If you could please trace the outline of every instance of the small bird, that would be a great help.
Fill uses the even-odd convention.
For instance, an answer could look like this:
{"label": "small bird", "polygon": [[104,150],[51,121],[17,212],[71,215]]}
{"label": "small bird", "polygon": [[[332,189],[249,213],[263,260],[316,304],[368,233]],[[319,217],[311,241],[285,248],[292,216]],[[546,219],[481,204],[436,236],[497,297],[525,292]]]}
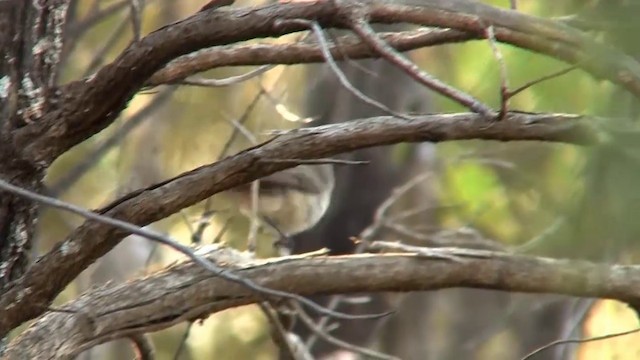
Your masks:
{"label": "small bird", "polygon": [[[280,236],[285,246],[289,245],[289,237],[309,229],[316,225],[325,214],[330,204],[335,181],[334,177],[333,166],[328,164],[320,165],[302,165],[279,172],[260,179],[257,212],[260,219],[275,230]],[[251,192],[251,184],[246,184],[226,191],[235,199],[241,212],[249,217],[252,209]]]}

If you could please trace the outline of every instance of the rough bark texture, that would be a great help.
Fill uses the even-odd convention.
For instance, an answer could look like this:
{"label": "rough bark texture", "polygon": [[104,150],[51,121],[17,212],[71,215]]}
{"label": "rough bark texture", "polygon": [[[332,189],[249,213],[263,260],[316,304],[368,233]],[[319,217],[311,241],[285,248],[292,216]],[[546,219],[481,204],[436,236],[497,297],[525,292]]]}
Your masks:
{"label": "rough bark texture", "polygon": [[[110,125],[141,87],[159,84],[149,80],[174,59],[206,47],[226,45],[257,38],[274,37],[308,29],[303,23],[286,20],[317,21],[323,28],[348,28],[354,17],[364,17],[376,25],[400,22],[454,29],[445,34],[451,42],[484,37],[487,24],[492,24],[497,40],[578,65],[595,76],[607,79],[640,99],[640,64],[632,58],[608,46],[597,43],[584,33],[557,22],[461,0],[434,0],[416,5],[397,5],[381,2],[344,2],[324,1],[284,4],[251,9],[216,10],[202,11],[184,20],[166,26],[133,43],[114,60],[89,77],[58,86],[58,64],[65,51],[63,41],[68,0],[32,1],[0,1],[0,179],[39,192],[46,167],[68,150]],[[331,156],[350,151],[401,142],[440,141],[475,139],[506,141],[527,140],[590,144],[608,141],[585,117],[550,114],[543,115],[511,112],[502,120],[470,114],[420,116],[409,120],[385,116],[290,132],[215,164],[209,164],[166,181],[128,194],[99,212],[143,226],[155,222],[216,193],[293,166],[296,161]],[[294,261],[257,268],[262,273],[246,272],[271,286],[310,295],[339,292],[420,290],[459,286],[611,297],[638,305],[637,269],[539,259],[498,257],[496,262],[476,258],[462,264],[427,262],[407,257],[356,257],[352,259],[313,259],[304,267]],[[71,357],[87,347],[121,336],[159,328],[212,311],[256,301],[254,296],[196,268],[179,268],[129,284],[93,292],[70,305],[81,313],[45,315],[11,347],[11,356],[30,350],[32,358],[56,356]],[[26,270],[38,208],[31,202],[2,191],[0,195],[0,303],[0,336],[44,312],[52,301],[78,274],[117,245],[128,233],[91,220]],[[312,55],[292,46],[287,53],[274,46],[270,55],[273,62],[290,63],[321,60],[316,46]],[[223,60],[212,66],[254,64],[256,48],[245,47],[244,60]],[[396,46],[406,50],[445,39],[408,43],[398,40]],[[343,234],[338,234],[332,248],[338,252],[349,250]],[[359,57],[374,55],[353,44],[352,53]],[[192,288],[171,288],[175,275]],[[371,150],[371,158],[385,159],[380,150]],[[373,280],[363,269],[384,274]],[[190,284],[190,276],[200,276],[203,282]],[[353,235],[362,224],[344,228]],[[389,187],[390,181],[378,183],[380,192]],[[68,335],[64,340],[49,336],[53,333]],[[368,207],[360,222],[370,214],[373,201]],[[239,56],[237,52],[229,51],[220,56]],[[292,271],[297,272],[295,279],[286,278]],[[287,160],[291,163],[273,162],[269,159]],[[381,175],[377,168],[371,168],[376,177]],[[150,303],[136,303],[143,298]]]}
{"label": "rough bark texture", "polygon": [[[15,131],[47,111],[54,96],[55,64],[56,46],[62,38],[51,35],[58,21],[62,21],[59,14],[51,15],[56,11],[64,12],[66,8],[64,1],[54,1],[37,9],[32,2],[13,1],[6,4],[0,11],[0,50],[3,54],[0,60],[0,154],[3,159],[0,163],[0,177],[11,181],[15,184],[34,191],[41,191],[44,169],[23,154],[20,147],[15,145]],[[30,262],[32,244],[37,216],[37,206],[31,202],[12,194],[2,193],[0,197],[0,265],[0,289],[6,288],[7,284],[21,276]],[[45,60],[46,55],[54,58]]]}
{"label": "rough bark texture", "polygon": [[[448,139],[483,138],[505,140],[514,138],[535,140],[546,139],[583,143],[595,141],[596,137],[590,128],[573,117],[514,113],[502,121],[484,120],[478,115],[472,114],[424,116],[409,120],[382,117],[314,128],[296,130],[216,163],[200,167],[175,178],[126,195],[98,211],[102,214],[143,226],[166,217],[185,207],[192,205],[219,192],[257,179],[295,165],[297,160],[326,157],[362,148],[405,141],[429,141],[436,142]],[[70,236],[45,255],[0,298],[0,307],[12,306],[13,310],[0,317],[0,334],[4,334],[14,327],[38,314],[64,287],[93,262],[117,245],[127,233],[104,224],[88,221],[73,232]],[[269,159],[288,160],[293,162],[270,162]],[[26,290],[32,295],[27,299],[22,295]],[[49,276],[53,273],[57,274],[54,279]]]}
{"label": "rough bark texture", "polygon": [[[640,268],[636,266],[606,265],[579,261],[561,260],[485,252],[460,251],[460,261],[425,258],[421,256],[398,254],[370,255],[372,254],[312,258],[295,256],[259,261],[246,260],[243,256],[229,250],[213,251],[213,260],[232,266],[235,272],[270,288],[284,290],[307,296],[323,294],[343,293],[347,294],[374,291],[412,291],[464,287],[535,293],[553,293],[584,297],[595,296],[616,299],[633,304],[640,304]],[[137,333],[154,331],[214,312],[264,299],[241,285],[230,283],[197,265],[187,262],[158,273],[123,284],[94,290],[66,305],[63,310],[46,313],[13,342],[6,355],[6,359],[68,359],[87,348],[103,342]]]}
{"label": "rough bark texture", "polygon": [[61,87],[57,106],[44,114],[41,119],[20,129],[15,135],[15,140],[26,156],[39,163],[47,165],[71,147],[83,141],[112,123],[130,99],[156,71],[177,57],[206,47],[224,45],[261,37],[273,37],[308,29],[305,25],[287,20],[294,19],[314,20],[327,28],[347,28],[353,16],[363,16],[373,23],[386,23],[405,22],[438,27],[446,27],[484,35],[486,22],[495,26],[496,39],[549,55],[572,63],[579,62],[587,71],[621,85],[636,96],[640,96],[640,65],[623,54],[597,44],[584,34],[562,24],[503,10],[480,4],[458,1],[434,1],[418,7],[400,6],[382,3],[346,2],[337,7],[334,2],[296,3],[255,9],[219,10],[199,12],[191,17],[155,31],[131,45],[113,62],[103,67],[90,78],[70,83]]}

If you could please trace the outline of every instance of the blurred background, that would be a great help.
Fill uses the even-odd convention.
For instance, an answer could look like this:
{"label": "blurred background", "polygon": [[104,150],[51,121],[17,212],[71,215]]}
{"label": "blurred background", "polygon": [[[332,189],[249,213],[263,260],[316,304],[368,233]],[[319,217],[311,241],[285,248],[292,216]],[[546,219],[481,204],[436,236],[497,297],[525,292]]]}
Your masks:
{"label": "blurred background", "polygon": [[[381,226],[375,238],[431,246],[460,246],[508,250],[529,254],[631,264],[637,256],[640,202],[635,188],[640,181],[640,159],[635,139],[625,129],[635,126],[639,108],[636,100],[611,84],[575,69],[562,76],[535,85],[511,99],[511,108],[524,111],[579,113],[611,118],[612,145],[589,149],[557,144],[474,141],[394,145],[348,153],[345,158],[371,161],[369,166],[339,166],[332,207],[319,226],[294,238],[296,253],[327,247],[335,254],[354,252],[353,238],[372,224],[375,211],[395,188],[420,177],[390,208],[393,226]],[[324,64],[276,67],[260,76],[232,86],[216,87],[177,85],[154,87],[138,94],[113,125],[69,152],[53,165],[47,177],[48,191],[61,199],[90,208],[98,208],[118,196],[232,154],[268,137],[269,130],[334,123],[378,115],[382,112],[361,102],[339,84],[334,73]],[[637,328],[636,314],[618,302],[552,296],[515,294],[477,290],[455,289],[423,293],[363,295],[359,297],[316,299],[334,304],[341,311],[366,313],[393,310],[397,313],[382,321],[358,321],[325,324],[337,338],[407,359],[517,359],[554,340],[594,336]],[[278,359],[278,352],[270,337],[268,322],[258,307],[248,306],[218,313],[195,325],[185,324],[152,334],[159,359]],[[134,38],[129,0],[71,0],[61,83],[85,77],[115,58]],[[415,50],[407,55],[428,72],[498,108],[500,104],[500,69],[487,40]],[[638,5],[628,1],[583,1],[519,0],[520,12],[545,17],[580,15],[570,21],[590,29],[593,36],[634,56],[640,55],[634,29]],[[340,61],[340,67],[359,90],[398,111],[415,113],[458,112],[467,110],[422,87],[383,60]],[[151,226],[186,243],[219,241],[241,249],[245,248],[249,223],[221,194]],[[180,258],[175,252],[131,236],[87,271],[57,299],[60,304],[97,285],[120,282],[158,269]],[[595,342],[558,346],[538,355],[534,359],[640,359],[640,334]],[[505,59],[510,89],[565,68],[569,65],[506,45],[498,45]],[[142,35],[197,12],[207,0],[146,0],[142,13]],[[40,224],[37,252],[45,252],[83,221],[79,217],[47,209]],[[294,328],[319,359],[353,359],[357,357],[311,335],[307,328],[299,323]],[[119,359],[132,357],[129,343],[118,340],[83,353],[82,359]],[[218,68],[199,75],[204,78],[224,78],[245,73],[254,67]],[[272,256],[269,236],[262,234],[258,256]],[[289,42],[301,38],[298,34],[259,42]],[[239,1],[233,6],[254,6],[261,1]],[[483,1],[501,7],[509,7],[509,1]],[[399,30],[410,27],[392,26],[379,31]]]}

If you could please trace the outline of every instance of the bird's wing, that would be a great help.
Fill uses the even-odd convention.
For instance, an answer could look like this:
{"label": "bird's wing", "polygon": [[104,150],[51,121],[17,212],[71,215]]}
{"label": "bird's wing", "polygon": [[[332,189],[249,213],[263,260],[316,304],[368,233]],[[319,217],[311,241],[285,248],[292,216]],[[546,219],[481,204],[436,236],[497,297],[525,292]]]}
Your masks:
{"label": "bird's wing", "polygon": [[[326,189],[328,185],[333,188],[333,168],[329,165],[318,165],[313,169],[309,169],[310,165],[303,165],[284,170],[270,175],[260,179],[260,192],[265,194],[282,192],[284,188],[293,189],[307,193],[320,193]],[[243,191],[251,184],[246,184],[231,190]]]}

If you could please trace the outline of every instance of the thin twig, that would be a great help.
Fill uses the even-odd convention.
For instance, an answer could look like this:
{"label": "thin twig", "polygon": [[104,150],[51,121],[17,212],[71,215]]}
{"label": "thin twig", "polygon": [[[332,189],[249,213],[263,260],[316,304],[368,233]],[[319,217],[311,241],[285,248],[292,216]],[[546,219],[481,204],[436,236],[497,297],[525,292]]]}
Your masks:
{"label": "thin twig", "polygon": [[414,207],[397,213],[389,218],[390,221],[397,221],[406,220],[406,219],[422,213],[427,212],[450,209],[454,209],[459,207],[462,205],[424,205],[420,206]]}
{"label": "thin twig", "polygon": [[190,321],[187,326],[187,327],[180,340],[180,341],[173,358],[174,360],[178,360],[180,356],[186,347],[187,340],[193,327],[194,323],[194,321]]}
{"label": "thin twig", "polygon": [[238,132],[238,133],[243,135],[251,144],[252,145],[256,145],[258,141],[254,134],[248,129],[240,122],[234,119],[227,119],[227,120]]}
{"label": "thin twig", "polygon": [[209,260],[194,253],[192,249],[160,233],[137,226],[131,223],[99,214],[69,203],[33,192],[11,184],[0,178],[0,189],[14,194],[49,206],[67,211],[95,221],[119,228],[129,233],[138,235],[168,246],[185,255],[199,265],[217,276],[244,286],[260,294],[299,301],[320,314],[337,318],[350,320],[359,319],[373,319],[387,316],[391,313],[367,315],[353,315],[332,311],[302,296],[284,291],[274,289],[270,289],[238,275],[228,269],[220,267]]}
{"label": "thin twig", "polygon": [[498,47],[493,26],[490,25],[486,28],[485,33],[494,56],[498,64],[500,71],[500,89],[501,101],[500,110],[497,119],[502,120],[504,119],[508,111],[508,103],[511,96],[509,91],[508,78],[508,74],[505,62],[502,53]]}
{"label": "thin twig", "polygon": [[280,350],[280,356],[286,360],[297,360],[301,357],[296,354],[293,347],[288,338],[288,332],[284,327],[278,316],[276,309],[268,302],[260,302],[259,306],[271,325],[271,332],[274,343]]}
{"label": "thin twig", "polygon": [[388,61],[402,70],[408,75],[417,81],[431,89],[447,97],[477,113],[489,118],[493,117],[493,110],[479,100],[441,81],[430,74],[422,70],[414,63],[397,51],[378,36],[368,23],[363,18],[353,18],[350,25],[353,31],[366,43]]}
{"label": "thin twig", "polygon": [[267,158],[265,159],[260,159],[260,162],[269,163],[286,163],[290,164],[292,163],[296,164],[313,165],[329,164],[342,165],[366,165],[370,164],[370,161],[361,161],[338,159],[327,158],[313,159],[283,159]]}
{"label": "thin twig", "polygon": [[555,234],[560,228],[560,227],[566,223],[566,218],[563,216],[556,218],[554,222],[538,234],[531,239],[521,244],[511,247],[510,251],[521,254],[525,253],[537,247],[541,244],[546,240],[550,238],[550,235]]}
{"label": "thin twig", "polygon": [[417,254],[418,256],[433,257],[450,260],[455,256],[459,259],[462,258],[478,259],[497,258],[503,258],[511,256],[509,253],[502,251],[496,251],[458,247],[441,247],[433,248],[408,245],[397,242],[381,241],[374,241],[371,245],[371,249],[376,250],[390,250]]}
{"label": "thin twig", "polygon": [[187,227],[190,234],[193,234],[194,232],[193,226],[192,226],[191,222],[185,213],[185,212],[184,208],[177,213],[181,216],[180,217],[183,222]]}
{"label": "thin twig", "polygon": [[359,234],[358,238],[363,246],[373,238],[384,226],[386,214],[389,210],[399,199],[416,186],[432,176],[432,172],[425,172],[414,177],[400,186],[393,189],[390,196],[381,203],[375,211],[372,223]]}
{"label": "thin twig", "polygon": [[91,28],[98,23],[108,17],[126,8],[130,0],[125,0],[115,3],[111,4],[105,7],[98,12],[94,12],[81,21],[80,21],[69,26],[68,32],[68,36],[73,39],[74,39],[84,34],[87,30]]}
{"label": "thin twig", "polygon": [[[458,247],[500,251],[505,251],[504,246],[497,242],[484,238],[478,234],[471,234],[463,228],[452,231],[445,230],[436,234],[428,235],[414,230],[402,224],[397,223],[387,222],[384,228],[390,230],[399,235],[411,238],[429,245],[438,247],[447,246],[453,246]],[[450,238],[456,236],[455,240]]]}
{"label": "thin twig", "polygon": [[293,349],[293,351],[296,356],[296,360],[313,360],[315,359],[309,350],[301,339],[298,335],[292,332],[286,332],[287,338],[289,343]]}
{"label": "thin twig", "polygon": [[218,233],[216,237],[213,239],[212,243],[218,243],[221,241],[222,237],[226,232],[227,231],[230,224],[233,219],[233,217],[231,217],[226,220],[221,229]]}
{"label": "thin twig", "polygon": [[456,251],[450,251],[450,249],[456,250],[457,248],[430,248],[426,247],[409,245],[398,242],[374,241],[368,247],[369,250],[386,250],[397,251],[416,254],[419,258],[425,258],[441,260],[447,260],[457,262],[462,262],[463,260],[454,253]]}
{"label": "thin twig", "polygon": [[[592,307],[597,301],[597,299],[590,298],[592,299],[573,299],[572,302],[570,312],[571,312],[570,317],[565,323],[567,323],[564,328],[561,334],[558,334],[563,338],[568,338],[574,334],[579,334],[586,319]],[[578,346],[565,346],[559,349],[556,349],[555,353],[557,359],[566,359],[570,357],[570,352]]]}
{"label": "thin twig", "polygon": [[142,14],[144,6],[145,0],[129,0],[130,4],[130,18],[131,18],[134,40],[136,42],[140,41],[141,37],[141,30]]}
{"label": "thin twig", "polygon": [[366,95],[359,90],[352,84],[350,82],[334,60],[322,29],[318,23],[305,20],[287,20],[282,22],[299,24],[307,27],[313,31],[317,39],[324,58],[327,63],[337,77],[341,85],[358,98],[365,103],[393,116],[409,120],[411,119],[407,116],[389,108],[385,105],[377,101]]}
{"label": "thin twig", "polygon": [[84,72],[81,77],[83,78],[87,77],[92,74],[95,70],[104,60],[107,54],[117,43],[120,39],[125,33],[127,26],[128,22],[125,20],[120,23],[116,29],[112,32],[110,37],[105,41],[101,49],[98,50]]}
{"label": "thin twig", "polygon": [[[211,223],[212,218],[216,211],[204,211],[201,215],[198,221],[198,225],[195,230],[191,233],[191,242],[194,244],[201,244],[204,232]],[[221,231],[222,232],[226,231],[226,227],[228,220],[223,227]]]}
{"label": "thin twig", "polygon": [[263,94],[261,89],[254,97],[240,117],[236,122],[237,123],[231,122],[233,129],[232,133],[225,143],[218,157],[218,161],[219,160],[226,156],[233,143],[240,132],[241,127],[235,126],[236,123],[242,125],[248,120],[251,113],[254,110]]}
{"label": "thin twig", "polygon": [[198,77],[192,76],[178,82],[179,84],[186,85],[206,87],[223,87],[237,84],[253,78],[267,72],[272,69],[278,65],[263,65],[255,69],[250,71],[244,74],[233,76],[228,77],[223,79],[209,79]]}
{"label": "thin twig", "polygon": [[[247,244],[247,250],[251,252],[255,252],[257,248],[257,239],[260,222],[259,210],[260,180],[256,180],[251,183],[250,189],[251,209],[250,220]],[[236,129],[248,139],[253,146],[257,145],[258,142],[256,137],[242,124],[232,119],[229,121],[233,126]]]}
{"label": "thin twig", "polygon": [[[249,116],[253,110],[257,105],[258,102],[263,95],[270,97],[270,93],[265,89],[261,82],[260,84],[259,91],[254,97],[248,105],[243,113],[237,121],[238,124],[242,125],[248,120]],[[220,154],[217,159],[219,160],[226,156],[231,146],[231,145],[239,134],[240,128],[234,125],[232,133],[228,140],[226,141]],[[277,77],[273,83],[278,83],[282,79],[284,72],[281,72]],[[205,209],[209,204],[209,198],[205,205]],[[301,40],[303,40],[307,37],[306,36],[302,36]]]}
{"label": "thin twig", "polygon": [[530,359],[534,356],[548,349],[559,345],[577,343],[584,343],[603,340],[632,334],[640,332],[640,327],[635,329],[606,335],[587,338],[579,339],[574,339],[560,340],[554,341],[539,348],[528,354],[520,360],[526,360]]}
{"label": "thin twig", "polygon": [[216,211],[207,211],[203,212],[197,220],[198,227],[194,229],[192,225],[192,221],[188,218],[183,209],[179,213],[183,222],[187,227],[190,234],[191,242],[193,244],[202,244],[202,237],[204,232],[211,222],[211,220]]}
{"label": "thin twig", "polygon": [[415,231],[414,228],[409,227],[403,224],[395,222],[388,222],[384,224],[384,228],[391,231],[396,234],[424,243],[432,245],[437,242],[432,239],[436,236],[423,233],[419,231]]}
{"label": "thin twig", "polygon": [[339,347],[353,352],[362,355],[366,358],[371,358],[385,360],[399,360],[399,358],[355,345],[339,339],[330,334],[321,326],[315,324],[313,319],[296,303],[296,313],[302,321],[315,335],[332,344]]}
{"label": "thin twig", "polygon": [[260,217],[258,212],[259,208],[260,180],[256,180],[251,183],[250,188],[251,210],[250,216],[250,220],[247,244],[247,250],[251,252],[255,252],[257,248],[257,238],[259,227],[259,223]]}
{"label": "thin twig", "polygon": [[[245,109],[236,123],[242,124],[248,120],[251,113],[254,110],[263,94],[262,88],[254,97]],[[234,126],[231,134],[225,143],[217,158],[218,161],[225,157],[238,135],[240,131],[238,127]],[[203,212],[207,212],[211,211],[212,198],[210,197],[205,200]]]}
{"label": "thin twig", "polygon": [[[273,96],[270,91],[265,88],[261,82],[260,87],[269,103],[273,106],[276,112],[285,120],[291,122],[308,123],[316,119],[309,117],[302,118],[304,117],[299,116],[291,111],[280,101]],[[302,43],[308,43],[309,33],[303,33],[295,42]],[[276,80],[276,84],[280,80],[284,72],[282,72]]]}
{"label": "thin twig", "polygon": [[152,262],[154,257],[155,257],[158,246],[158,244],[156,243],[154,243],[149,252],[145,261],[144,268],[144,269],[148,270]]}
{"label": "thin twig", "polygon": [[[232,133],[225,143],[218,159],[220,159],[224,157],[239,134],[241,133],[251,141],[255,143],[256,141],[255,137],[248,131],[245,132],[246,128],[244,124],[248,119],[250,114],[257,105],[260,98],[264,95],[271,96],[260,82],[260,90],[254,97],[238,120],[232,119],[230,122],[233,128]],[[248,239],[248,248],[255,245],[255,239],[252,241],[252,234],[256,234],[253,237],[257,236],[257,202],[253,202],[254,198],[253,194],[259,189],[254,189],[260,185],[252,185],[252,201],[253,207],[252,212],[255,213],[251,220],[250,229]],[[211,198],[208,198],[205,203],[204,211],[209,211],[211,204]],[[276,84],[283,77],[284,71],[275,79]],[[269,65],[258,68],[260,69],[266,68],[265,72],[270,69]],[[226,230],[227,222],[222,230]],[[219,233],[220,237],[223,235]]]}
{"label": "thin twig", "polygon": [[579,68],[579,65],[572,65],[568,67],[539,78],[535,80],[530,81],[510,92],[510,97],[514,97],[521,92],[539,83],[552,79],[559,77],[566,74]]}
{"label": "thin twig", "polygon": [[[393,189],[390,196],[381,203],[376,210],[372,223],[357,235],[359,242],[353,253],[361,253],[366,249],[373,238],[384,227],[385,223],[384,219],[389,209],[394,204],[405,194],[414,187],[433,175],[431,172],[425,172],[412,178],[404,184]],[[344,297],[343,295],[333,295],[326,308],[335,309],[341,304]],[[308,337],[306,344],[310,350],[318,340],[318,335],[314,333]],[[330,319],[327,317],[321,317],[318,321],[317,325],[319,329],[325,329]]]}
{"label": "thin twig", "polygon": [[310,123],[316,119],[312,117],[302,117],[294,113],[287,108],[282,102],[277,99],[267,90],[261,84],[261,88],[265,97],[268,101],[274,108],[277,113],[285,120],[289,122],[300,123]]}
{"label": "thin twig", "polygon": [[[193,243],[197,244],[201,243],[202,235],[207,226],[210,224],[210,218],[209,214],[213,215],[213,211],[206,211],[202,213],[197,229],[191,233],[192,244]],[[174,360],[178,360],[182,352],[186,346],[186,342],[190,334],[190,332],[193,327],[194,321],[190,321],[187,326],[182,336],[177,349],[174,355]],[[222,228],[218,233],[212,243],[217,243],[226,231],[229,223],[230,223],[230,219],[227,219]],[[150,255],[147,261],[147,266],[151,257]],[[191,225],[187,222],[187,223],[191,231]],[[207,218],[205,222],[205,217]]]}
{"label": "thin twig", "polygon": [[134,349],[136,357],[136,360],[155,360],[155,351],[153,345],[150,338],[145,334],[140,334],[133,334],[128,337],[134,345]]}
{"label": "thin twig", "polygon": [[331,39],[332,43],[335,44],[334,48],[336,52],[339,56],[339,58],[346,62],[347,64],[360,71],[364,74],[377,79],[378,75],[374,70],[368,69],[363,65],[357,61],[350,58],[349,55],[344,52],[340,43],[345,37],[340,37],[336,36],[332,33],[332,29],[328,29],[327,33]]}

